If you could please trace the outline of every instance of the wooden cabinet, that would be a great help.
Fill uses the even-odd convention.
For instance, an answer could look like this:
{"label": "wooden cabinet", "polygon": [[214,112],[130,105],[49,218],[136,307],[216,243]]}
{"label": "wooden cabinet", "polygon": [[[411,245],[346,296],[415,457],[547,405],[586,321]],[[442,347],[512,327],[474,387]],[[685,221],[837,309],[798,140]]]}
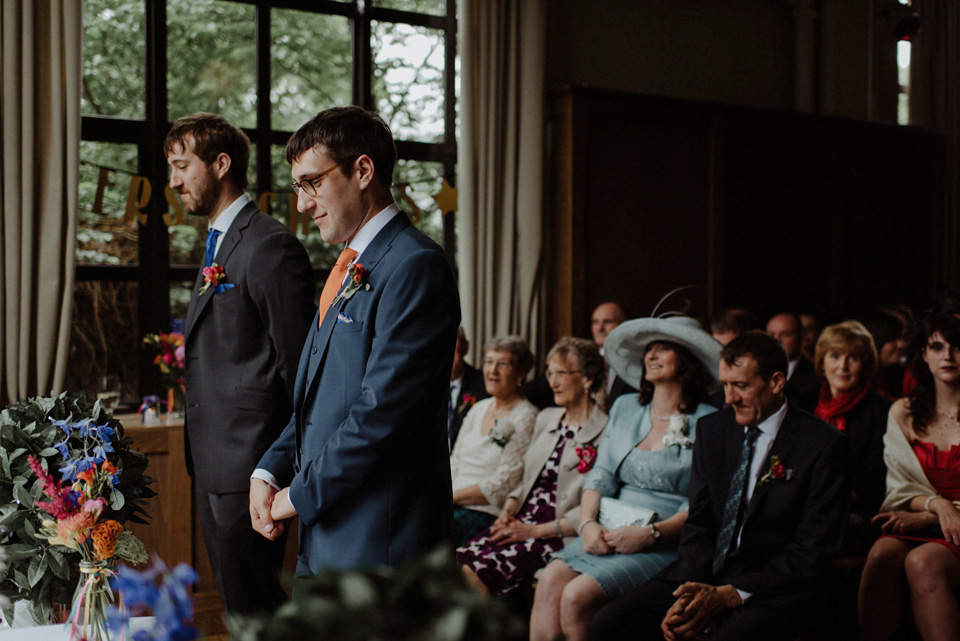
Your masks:
{"label": "wooden cabinet", "polygon": [[[147,474],[157,480],[151,487],[157,494],[146,508],[150,517],[149,524],[130,524],[130,529],[145,543],[148,553],[158,555],[170,568],[181,562],[187,562],[197,570],[200,579],[194,589],[197,624],[209,633],[222,632],[222,607],[197,516],[193,481],[187,473],[184,456],[184,427],[182,419],[166,420],[156,424],[144,425],[137,414],[117,415],[127,434],[133,439],[133,447],[147,455],[149,464]],[[288,541],[285,568],[293,572],[296,562],[296,526],[294,522]]]}
{"label": "wooden cabinet", "polygon": [[744,306],[764,317],[789,306],[816,305],[841,318],[884,304],[903,303],[920,310],[934,302],[943,281],[944,177],[945,137],[928,130],[581,88],[565,88],[552,97],[552,208],[546,213],[548,284],[547,345],[564,335],[588,336],[591,308],[608,299],[622,302],[631,317],[648,316],[661,296],[677,287],[694,286],[673,300],[686,303],[686,312],[705,319],[721,307]]}

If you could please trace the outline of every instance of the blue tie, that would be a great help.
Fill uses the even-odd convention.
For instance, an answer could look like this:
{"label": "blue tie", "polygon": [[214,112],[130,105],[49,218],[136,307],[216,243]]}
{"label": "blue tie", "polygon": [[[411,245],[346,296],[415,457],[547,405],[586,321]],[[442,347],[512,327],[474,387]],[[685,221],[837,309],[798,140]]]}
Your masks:
{"label": "blue tie", "polygon": [[719,533],[712,566],[712,570],[715,575],[722,569],[733,539],[744,494],[746,473],[750,466],[755,443],[760,431],[757,427],[750,427],[745,434],[740,462],[731,481],[728,497],[724,507],[723,521]]}
{"label": "blue tie", "polygon": [[216,250],[217,239],[222,232],[218,230],[210,228],[206,239],[205,262],[204,267],[209,267],[212,265]]}

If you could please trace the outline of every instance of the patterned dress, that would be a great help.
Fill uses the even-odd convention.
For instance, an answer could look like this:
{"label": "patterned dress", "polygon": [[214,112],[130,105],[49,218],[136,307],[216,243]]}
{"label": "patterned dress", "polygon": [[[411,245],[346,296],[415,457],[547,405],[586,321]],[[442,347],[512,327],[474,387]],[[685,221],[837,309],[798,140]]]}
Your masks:
{"label": "patterned dress", "polygon": [[[502,545],[490,541],[491,530],[488,528],[456,550],[456,557],[458,562],[471,568],[478,577],[493,593],[501,595],[506,594],[517,588],[523,580],[542,568],[555,553],[563,548],[563,540],[559,537],[533,539]],[[541,524],[556,520],[556,499],[559,464],[565,446],[575,435],[577,429],[564,424],[560,426],[562,435],[554,451],[545,464],[536,483],[515,517],[520,521],[529,524]]]}

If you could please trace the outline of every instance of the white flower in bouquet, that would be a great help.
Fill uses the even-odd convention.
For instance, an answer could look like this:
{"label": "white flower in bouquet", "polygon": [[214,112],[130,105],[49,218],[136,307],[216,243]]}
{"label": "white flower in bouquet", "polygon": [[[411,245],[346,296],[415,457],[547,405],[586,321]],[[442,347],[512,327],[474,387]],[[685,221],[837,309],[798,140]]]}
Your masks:
{"label": "white flower in bouquet", "polygon": [[516,428],[513,423],[509,418],[495,419],[495,423],[489,435],[492,440],[500,447],[504,447],[509,441]]}
{"label": "white flower in bouquet", "polygon": [[666,448],[672,445],[677,445],[684,449],[688,449],[693,446],[693,442],[688,438],[689,430],[689,422],[686,415],[678,413],[670,416],[668,427],[663,437],[663,443]]}

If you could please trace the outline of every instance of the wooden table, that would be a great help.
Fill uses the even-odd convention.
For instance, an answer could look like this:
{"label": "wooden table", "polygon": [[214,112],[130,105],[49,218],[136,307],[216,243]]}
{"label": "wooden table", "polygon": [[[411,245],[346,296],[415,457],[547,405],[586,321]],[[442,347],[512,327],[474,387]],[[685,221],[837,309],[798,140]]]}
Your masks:
{"label": "wooden table", "polygon": [[[126,435],[132,438],[134,448],[148,455],[149,466],[146,473],[157,481],[150,486],[157,494],[146,507],[150,524],[129,524],[129,529],[143,541],[149,554],[156,554],[170,567],[185,561],[197,570],[199,578],[194,590],[197,626],[212,635],[222,631],[222,606],[196,512],[193,479],[187,474],[184,450],[184,422],[182,418],[163,418],[160,422],[144,425],[139,414],[119,414],[115,417],[123,424]],[[296,565],[296,524],[293,523],[287,546],[284,568],[292,572]]]}

